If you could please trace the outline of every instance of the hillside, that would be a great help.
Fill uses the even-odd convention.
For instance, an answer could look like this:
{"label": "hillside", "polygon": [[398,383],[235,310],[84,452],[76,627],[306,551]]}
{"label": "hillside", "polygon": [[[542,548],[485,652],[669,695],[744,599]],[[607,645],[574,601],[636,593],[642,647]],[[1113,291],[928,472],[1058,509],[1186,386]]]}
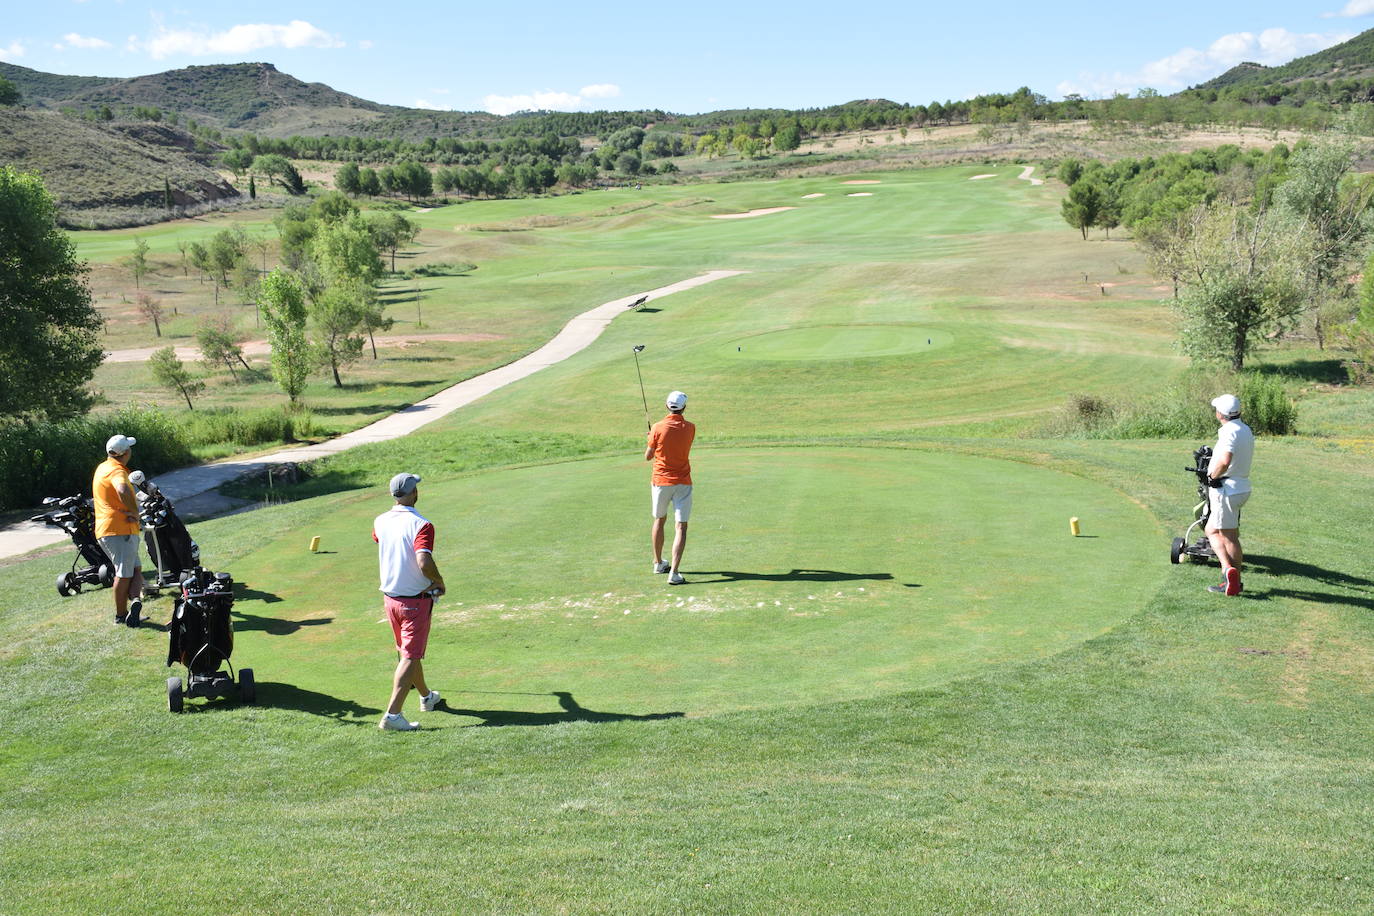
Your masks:
{"label": "hillside", "polygon": [[1203,89],[1220,89],[1238,86],[1257,86],[1296,82],[1304,80],[1341,80],[1365,78],[1374,75],[1374,29],[1370,29],[1346,42],[1276,67],[1268,67],[1254,62],[1243,62],[1217,77],[1194,88]]}
{"label": "hillside", "polygon": [[21,91],[25,104],[51,108],[58,101],[88,90],[112,83],[121,82],[117,78],[63,75],[44,72],[0,61],[0,77],[9,80]]}
{"label": "hillside", "polygon": [[112,125],[103,127],[54,112],[0,108],[0,162],[39,174],[63,211],[64,221],[75,224],[82,222],[80,211],[115,208],[164,208],[166,184],[170,184],[174,205],[185,206],[239,196],[239,192],[206,164],[193,159],[194,140],[182,131],[159,125]]}
{"label": "hillside", "polygon": [[[16,79],[26,97],[47,107],[69,106],[84,109],[102,106],[147,106],[175,112],[216,127],[246,129],[266,134],[339,130],[344,126],[374,118],[387,107],[341,92],[319,83],[306,83],[278,70],[270,62],[190,67],[126,79],[105,80],[98,83],[60,82],[85,78],[57,77],[31,92]],[[35,86],[40,81],[27,76],[28,83]]]}

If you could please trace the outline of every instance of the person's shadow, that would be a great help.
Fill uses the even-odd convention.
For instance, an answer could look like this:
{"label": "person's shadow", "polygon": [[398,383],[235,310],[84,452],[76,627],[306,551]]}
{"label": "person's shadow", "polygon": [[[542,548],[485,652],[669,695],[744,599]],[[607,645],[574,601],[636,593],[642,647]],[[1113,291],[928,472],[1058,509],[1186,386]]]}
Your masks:
{"label": "person's shadow", "polygon": [[893,579],[893,575],[886,573],[852,573],[832,570],[795,568],[785,573],[764,573],[726,570],[704,571],[684,570],[685,574],[694,576],[711,575],[721,577],[717,579],[693,579],[701,583],[750,581],[792,582],[884,581]]}
{"label": "person's shadow", "polygon": [[559,712],[530,712],[513,710],[460,708],[450,705],[447,700],[442,700],[436,710],[456,715],[483,719],[476,727],[531,726],[545,726],[563,723],[580,722],[601,723],[627,721],[651,721],[684,717],[685,712],[675,712],[640,714],[601,712],[587,709],[579,705],[570,692],[554,691],[550,695],[557,698],[560,708]]}
{"label": "person's shadow", "polygon": [[381,713],[381,709],[363,705],[350,700],[346,700],[286,683],[259,681],[256,685],[257,696],[256,705],[269,708],[293,710],[333,719],[349,724],[362,725],[372,725],[371,718]]}
{"label": "person's shadow", "polygon": [[[1247,591],[1242,595],[1262,600],[1274,597],[1284,597],[1315,603],[1346,604],[1374,611],[1374,580],[1365,577],[1290,559],[1260,555],[1244,557],[1245,570],[1261,573],[1279,580],[1296,580],[1309,587],[1295,589],[1284,584],[1254,593]],[[1311,585],[1325,585],[1331,590],[1315,590]],[[1349,592],[1364,593],[1354,595]]]}
{"label": "person's shadow", "polygon": [[327,625],[333,622],[333,617],[298,620],[292,620],[247,614],[235,609],[231,611],[234,618],[233,624],[235,632],[260,631],[268,635],[279,636],[292,634],[304,627]]}

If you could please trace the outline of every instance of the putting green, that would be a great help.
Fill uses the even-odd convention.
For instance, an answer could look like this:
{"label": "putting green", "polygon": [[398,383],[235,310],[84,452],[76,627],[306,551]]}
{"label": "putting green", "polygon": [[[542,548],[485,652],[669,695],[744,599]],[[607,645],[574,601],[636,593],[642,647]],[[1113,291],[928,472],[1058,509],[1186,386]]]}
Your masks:
{"label": "putting green", "polygon": [[[478,724],[487,710],[557,713],[556,691],[568,692],[586,709],[619,714],[707,713],[740,708],[863,697],[929,685],[995,664],[1042,656],[1098,634],[1139,607],[1156,586],[1162,569],[1154,552],[1135,549],[1160,537],[1148,515],[1112,489],[1022,464],[934,452],[892,449],[699,449],[694,456],[695,506],[684,569],[689,585],[672,588],[649,571],[647,473],[638,456],[508,470],[424,485],[420,508],[438,527],[437,557],[452,591],[438,605],[426,671],[459,714],[431,724]],[[394,657],[378,596],[370,520],[390,502],[378,491],[325,498],[315,524],[238,562],[234,573],[251,591],[236,607],[245,621],[235,660],[254,666],[260,681],[295,683],[371,709],[384,699]],[[1068,516],[1082,517],[1088,537],[1069,537]],[[310,555],[305,544],[319,534],[328,553]]]}
{"label": "putting green", "polygon": [[726,349],[728,355],[747,359],[783,361],[852,359],[891,356],[935,350],[953,343],[953,336],[943,331],[898,324],[834,325],[797,327],[762,333],[730,341]]}

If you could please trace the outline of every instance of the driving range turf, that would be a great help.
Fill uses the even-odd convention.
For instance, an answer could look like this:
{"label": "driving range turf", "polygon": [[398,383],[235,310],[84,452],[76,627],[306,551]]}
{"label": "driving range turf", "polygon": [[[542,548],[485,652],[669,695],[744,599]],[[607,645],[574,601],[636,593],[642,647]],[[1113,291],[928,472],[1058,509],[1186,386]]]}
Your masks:
{"label": "driving range turf", "polygon": [[[8,911],[265,912],[1360,912],[1374,907],[1370,851],[1374,577],[1369,571],[1374,478],[1367,439],[1263,439],[1244,533],[1250,566],[1242,599],[1207,594],[1216,567],[1167,565],[1168,539],[1189,520],[1194,479],[1180,471],[1196,442],[1015,439],[1075,390],[1148,391],[1178,370],[1159,303],[1082,289],[1080,264],[1110,267],[1121,254],[1082,242],[1059,221],[1053,193],[956,169],[883,176],[873,198],[844,199],[838,178],[721,187],[714,213],[780,205],[824,189],[832,218],[799,210],[720,222],[666,206],[515,233],[530,250],[490,262],[515,283],[545,251],[571,302],[576,248],[598,269],[586,282],[586,308],[656,281],[604,293],[617,254],[668,282],[711,267],[752,270],[619,317],[593,347],[397,442],[366,446],[325,462],[293,502],[195,525],[207,561],[238,579],[236,662],[257,672],[259,705],[193,702],[181,717],[165,712],[165,634],[110,628],[105,591],[58,601],[51,581],[70,559],[67,548],[6,565],[0,580],[0,854],[0,898]],[[369,520],[390,503],[379,484],[401,467],[423,474],[420,508],[439,526],[437,555],[452,592],[440,602],[426,670],[447,703],[406,736],[376,730],[393,660],[376,590]],[[697,489],[682,588],[649,573],[642,415],[630,348],[638,342],[649,392],[689,391]],[[460,207],[494,226],[537,215],[539,201]],[[584,196],[546,204],[560,218],[589,213]],[[840,328],[838,353],[812,328]],[[147,611],[161,623],[172,603],[161,597]]]}

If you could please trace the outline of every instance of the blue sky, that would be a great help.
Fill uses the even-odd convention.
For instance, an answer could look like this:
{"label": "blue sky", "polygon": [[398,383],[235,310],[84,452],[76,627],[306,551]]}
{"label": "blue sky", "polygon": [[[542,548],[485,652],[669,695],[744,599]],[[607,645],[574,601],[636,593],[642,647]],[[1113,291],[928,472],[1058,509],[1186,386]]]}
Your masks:
{"label": "blue sky", "polygon": [[658,108],[683,113],[745,107],[812,107],[871,97],[920,104],[1028,86],[1055,99],[1073,91],[1093,98],[1149,86],[1166,93],[1206,80],[1244,59],[1274,65],[1337,43],[1374,26],[1374,0],[1210,0],[1157,0],[1149,5],[1093,2],[1016,3],[1000,0],[939,5],[880,0],[841,3],[699,0],[695,3],[487,2],[416,0],[394,6],[319,0],[168,5],[144,0],[50,0],[10,5],[0,23],[0,60],[49,72],[128,77],[196,64],[267,60],[298,78],[389,104],[505,113],[527,107],[570,110]]}

